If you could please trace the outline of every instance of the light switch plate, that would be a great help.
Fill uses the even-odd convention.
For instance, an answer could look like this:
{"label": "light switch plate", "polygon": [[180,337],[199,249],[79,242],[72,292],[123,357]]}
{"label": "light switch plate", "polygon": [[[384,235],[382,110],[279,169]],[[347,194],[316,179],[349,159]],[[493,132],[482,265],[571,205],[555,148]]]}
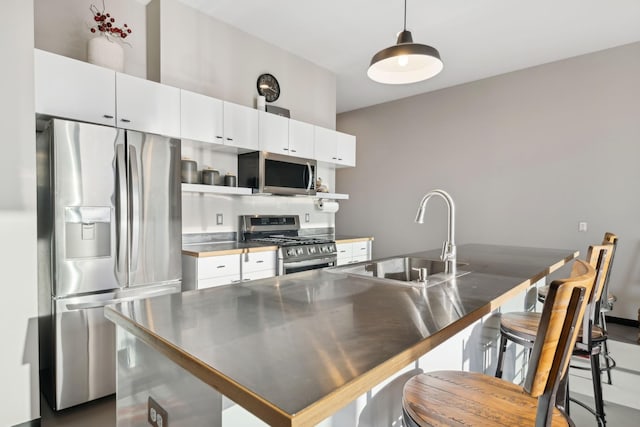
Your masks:
{"label": "light switch plate", "polygon": [[305,213],[305,222],[308,222],[306,223],[310,222],[310,215],[309,213]]}
{"label": "light switch plate", "polygon": [[223,214],[221,213],[217,213],[216,216],[216,225],[223,225]]}

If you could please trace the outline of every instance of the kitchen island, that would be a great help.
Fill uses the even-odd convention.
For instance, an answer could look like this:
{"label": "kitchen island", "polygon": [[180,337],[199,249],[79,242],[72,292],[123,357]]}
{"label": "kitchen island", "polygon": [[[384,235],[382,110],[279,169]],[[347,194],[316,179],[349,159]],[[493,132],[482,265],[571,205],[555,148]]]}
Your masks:
{"label": "kitchen island", "polygon": [[[449,339],[465,330],[578,255],[577,251],[483,245],[460,245],[457,259],[469,273],[439,284],[424,287],[404,285],[383,280],[323,270],[317,270],[245,283],[119,304],[105,308],[105,315],[118,326],[118,385],[117,398],[118,426],[146,426],[150,407],[171,425],[261,425],[254,415],[268,424],[277,426],[356,425],[367,410],[359,405],[345,414],[344,407],[364,396],[373,396],[373,390]],[[440,251],[429,251],[415,255],[438,260]],[[228,398],[237,403],[240,410],[226,417],[234,405]]]}

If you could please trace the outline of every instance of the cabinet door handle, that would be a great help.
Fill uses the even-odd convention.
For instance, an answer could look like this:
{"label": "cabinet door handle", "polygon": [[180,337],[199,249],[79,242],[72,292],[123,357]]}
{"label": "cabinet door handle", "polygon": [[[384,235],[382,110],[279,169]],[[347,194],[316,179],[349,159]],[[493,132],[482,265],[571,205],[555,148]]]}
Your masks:
{"label": "cabinet door handle", "polygon": [[298,151],[294,150],[296,149],[292,149],[291,152],[295,152],[294,153]]}
{"label": "cabinet door handle", "polygon": [[113,119],[114,117],[114,116],[106,114],[102,116],[104,117],[103,118],[109,119]]}
{"label": "cabinet door handle", "polygon": [[122,122],[129,123],[132,121],[128,119],[123,119],[125,118],[121,119]]}
{"label": "cabinet door handle", "polygon": [[223,137],[221,136],[217,136],[214,138],[219,139],[223,139]]}
{"label": "cabinet door handle", "polygon": [[289,149],[287,148],[283,148],[284,151],[289,151]]}
{"label": "cabinet door handle", "polygon": [[338,158],[338,160],[342,161],[343,159],[342,158]]}
{"label": "cabinet door handle", "polygon": [[232,280],[231,283],[237,283],[242,281],[238,279],[239,280]]}
{"label": "cabinet door handle", "polygon": [[338,159],[336,157],[332,157],[333,161],[334,160]]}
{"label": "cabinet door handle", "polygon": [[265,261],[263,260],[260,260],[256,261],[256,263],[262,263]]}
{"label": "cabinet door handle", "polygon": [[253,280],[249,278],[247,278],[242,280],[246,282],[247,281]]}
{"label": "cabinet door handle", "polygon": [[221,265],[216,267],[219,268],[217,269],[224,268],[226,267],[226,265]]}
{"label": "cabinet door handle", "polygon": [[226,140],[231,141],[233,141],[233,138],[231,138],[227,137]]}

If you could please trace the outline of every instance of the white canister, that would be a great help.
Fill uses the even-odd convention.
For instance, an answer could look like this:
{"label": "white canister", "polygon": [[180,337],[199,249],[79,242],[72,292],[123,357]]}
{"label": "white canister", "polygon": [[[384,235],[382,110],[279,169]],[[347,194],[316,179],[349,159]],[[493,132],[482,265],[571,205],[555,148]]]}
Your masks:
{"label": "white canister", "polygon": [[266,103],[265,96],[258,96],[256,99],[256,109],[261,111],[265,111],[266,109]]}

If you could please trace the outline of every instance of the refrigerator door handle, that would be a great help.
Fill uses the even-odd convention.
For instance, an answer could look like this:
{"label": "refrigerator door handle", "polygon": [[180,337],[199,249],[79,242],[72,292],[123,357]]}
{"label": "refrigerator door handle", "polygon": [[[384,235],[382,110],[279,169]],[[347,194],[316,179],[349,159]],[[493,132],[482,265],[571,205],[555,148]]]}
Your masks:
{"label": "refrigerator door handle", "polygon": [[116,213],[116,222],[118,229],[116,243],[116,269],[119,276],[125,275],[120,284],[126,284],[126,277],[127,271],[126,262],[127,240],[127,228],[123,226],[127,216],[127,201],[126,166],[124,144],[116,143],[116,157],[117,189],[119,202]]}
{"label": "refrigerator door handle", "polygon": [[106,300],[66,304],[65,307],[67,311],[72,311],[90,309],[103,307],[109,305],[143,299],[172,293],[172,292],[165,289],[149,291],[134,295]]}
{"label": "refrigerator door handle", "polygon": [[129,147],[129,161],[131,173],[131,215],[129,221],[129,225],[131,229],[131,267],[130,271],[137,271],[138,267],[140,230],[140,192],[140,177],[138,169],[138,160],[135,147],[131,144]]}

